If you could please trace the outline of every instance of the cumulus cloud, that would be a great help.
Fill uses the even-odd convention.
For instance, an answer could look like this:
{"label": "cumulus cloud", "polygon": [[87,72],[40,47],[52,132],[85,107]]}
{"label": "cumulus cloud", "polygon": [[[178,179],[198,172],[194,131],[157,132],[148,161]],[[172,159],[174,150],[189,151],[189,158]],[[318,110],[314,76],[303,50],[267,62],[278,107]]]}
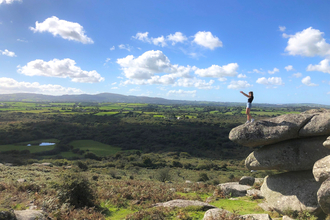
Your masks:
{"label": "cumulus cloud", "polygon": [[22,0],[0,0],[0,5],[3,4],[11,4],[16,1],[18,2],[22,2]]}
{"label": "cumulus cloud", "polygon": [[110,63],[111,58],[106,58],[104,65],[103,63],[104,67],[109,61]]}
{"label": "cumulus cloud", "polygon": [[240,74],[236,77],[241,78],[246,78],[248,77],[244,74]]}
{"label": "cumulus cloud", "polygon": [[177,43],[182,43],[186,41],[187,41],[187,37],[185,36],[180,32],[176,32],[173,36],[173,34],[171,34],[167,36],[167,40],[172,42],[172,45],[175,45]]}
{"label": "cumulus cloud", "polygon": [[138,32],[133,38],[141,41],[153,44],[157,46],[159,46],[163,47],[167,46],[167,41],[172,43],[172,45],[175,45],[177,43],[182,43],[187,40],[187,37],[185,36],[180,32],[176,32],[175,34],[171,34],[166,37],[162,36],[156,38],[150,37],[150,38],[148,37],[149,33],[150,32],[143,32],[145,33]]}
{"label": "cumulus cloud", "polygon": [[266,85],[270,87],[284,85],[284,83],[282,81],[281,77],[271,77],[267,79],[268,78],[263,77],[262,78],[258,78],[256,82],[256,83]]}
{"label": "cumulus cloud", "polygon": [[271,72],[269,69],[268,73],[271,74],[276,74],[274,73],[279,72],[279,69],[278,68],[274,68]]}
{"label": "cumulus cloud", "polygon": [[289,38],[287,48],[286,46],[285,51],[287,51],[289,55],[299,55],[308,57],[319,56],[323,56],[330,55],[330,44],[326,43],[326,41],[323,37],[324,33],[318,30],[311,27],[310,27],[300,32],[298,32],[294,35],[282,35],[285,37]]}
{"label": "cumulus cloud", "polygon": [[212,77],[217,78],[228,77],[232,77],[237,75],[237,70],[239,66],[237,63],[229,63],[231,64],[223,65],[224,66],[212,65],[211,67],[204,69],[198,69],[194,72],[198,75],[202,77]]}
{"label": "cumulus cloud", "polygon": [[3,55],[11,57],[16,57],[15,53],[7,50],[6,48],[4,51],[0,50],[0,53]]}
{"label": "cumulus cloud", "polygon": [[319,85],[311,82],[311,77],[309,76],[305,76],[307,77],[303,78],[301,82],[306,85],[309,86],[317,86]]}
{"label": "cumulus cloud", "polygon": [[83,27],[78,23],[76,23],[64,20],[61,20],[55,16],[51,16],[53,17],[48,18],[43,22],[42,23],[36,22],[36,27],[30,27],[31,30],[36,33],[37,32],[49,32],[53,34],[55,36],[59,35],[60,36],[64,39],[77,41],[82,43],[85,44],[92,44],[94,43],[92,39],[86,36]]}
{"label": "cumulus cloud", "polygon": [[307,68],[307,71],[320,71],[325,73],[329,73],[330,75],[330,67],[329,62],[330,60],[329,59],[325,59],[323,60],[319,63],[320,64],[314,65],[310,64]]}
{"label": "cumulus cloud", "polygon": [[[157,50],[157,51],[152,50],[144,53],[140,56],[136,58],[132,55],[125,57],[126,58],[117,59],[117,63],[120,65],[124,75],[129,79],[138,80],[150,80],[149,83],[158,81],[159,82],[168,83],[174,79],[178,77],[190,77],[189,73],[191,72],[193,68],[189,66],[186,67],[172,64],[170,62],[166,55],[164,55],[162,51]],[[161,73],[166,73],[171,75],[157,76],[154,74],[159,74]]]}
{"label": "cumulus cloud", "polygon": [[287,70],[285,71],[289,71],[293,70],[293,66],[291,65],[287,65],[289,66],[283,67]]}
{"label": "cumulus cloud", "polygon": [[292,77],[298,78],[302,77],[302,74],[298,72],[298,73],[293,74]]}
{"label": "cumulus cloud", "polygon": [[212,80],[209,80],[211,81],[207,82],[204,80],[199,79],[195,77],[193,78],[182,78],[178,79],[174,86],[191,87],[195,87],[199,89],[210,89],[215,88],[211,85],[216,81]]}
{"label": "cumulus cloud", "polygon": [[258,70],[259,69],[252,69],[254,70],[247,72],[249,73],[253,73],[264,74],[264,71],[262,69]]}
{"label": "cumulus cloud", "polygon": [[80,94],[84,93],[80,89],[68,87],[64,87],[60,85],[46,84],[41,85],[37,82],[29,83],[31,82],[19,82],[14,79],[10,78],[3,77],[1,78],[0,79],[0,93],[4,94],[21,92],[22,93],[37,93],[53,95],[74,94]]}
{"label": "cumulus cloud", "polygon": [[282,32],[284,32],[286,29],[286,27],[284,26],[279,26],[279,30]]}
{"label": "cumulus cloud", "polygon": [[222,47],[223,45],[221,41],[220,41],[218,37],[214,36],[213,36],[211,32],[199,31],[194,36],[194,40],[192,41],[199,45],[207,48],[213,50],[218,47]]}
{"label": "cumulus cloud", "polygon": [[111,51],[115,50],[115,46],[114,46],[110,48]]}
{"label": "cumulus cloud", "polygon": [[117,46],[119,47],[117,48],[126,50],[128,51],[131,51],[132,48],[127,44],[126,45],[122,44]]}
{"label": "cumulus cloud", "polygon": [[175,95],[173,96],[189,97],[195,97],[196,95],[196,90],[190,91],[186,91],[179,89],[181,90],[170,90],[167,94],[167,96],[171,96]]}
{"label": "cumulus cloud", "polygon": [[94,83],[104,81],[104,78],[98,73],[95,70],[91,71],[86,71],[77,66],[75,61],[67,58],[62,60],[54,59],[47,62],[40,59],[35,60],[30,62],[26,65],[22,67],[18,66],[18,72],[25,75],[30,76],[43,76],[50,77],[67,78],[71,78],[72,82],[89,83]]}
{"label": "cumulus cloud", "polygon": [[226,87],[229,89],[239,89],[246,88],[254,86],[250,84],[246,81],[241,81],[243,80],[234,81],[234,80]]}

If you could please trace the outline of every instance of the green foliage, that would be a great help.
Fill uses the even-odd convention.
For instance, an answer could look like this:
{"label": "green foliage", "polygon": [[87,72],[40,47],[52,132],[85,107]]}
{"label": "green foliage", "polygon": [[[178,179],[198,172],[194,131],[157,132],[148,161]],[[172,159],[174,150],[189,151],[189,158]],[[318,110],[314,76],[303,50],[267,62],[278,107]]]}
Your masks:
{"label": "green foliage", "polygon": [[172,177],[170,173],[170,168],[162,168],[164,169],[160,169],[157,171],[156,178],[158,181],[163,182],[170,181]]}
{"label": "green foliage", "polygon": [[83,171],[89,170],[88,169],[88,165],[85,163],[81,161],[77,161],[77,166]]}
{"label": "green foliage", "polygon": [[209,180],[209,178],[207,174],[205,173],[200,173],[199,176],[198,181],[200,181],[205,182]]}
{"label": "green foliage", "polygon": [[66,173],[62,178],[61,184],[59,186],[58,192],[58,196],[59,200],[62,204],[67,203],[76,208],[91,207],[93,207],[97,205],[96,203],[96,199],[91,185],[87,178],[84,177],[79,174],[70,173]]}

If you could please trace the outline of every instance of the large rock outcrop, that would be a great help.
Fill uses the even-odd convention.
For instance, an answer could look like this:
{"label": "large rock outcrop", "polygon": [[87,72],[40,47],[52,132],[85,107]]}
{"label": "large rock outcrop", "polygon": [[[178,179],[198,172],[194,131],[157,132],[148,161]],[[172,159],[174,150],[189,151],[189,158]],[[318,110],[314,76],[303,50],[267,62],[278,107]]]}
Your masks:
{"label": "large rock outcrop", "polygon": [[284,173],[268,176],[261,187],[261,191],[270,209],[283,213],[288,210],[304,211],[306,210],[317,214],[321,210],[330,215],[330,209],[323,207],[330,207],[330,190],[327,192],[327,187],[330,187],[330,155],[330,136],[330,110],[322,109],[315,109],[298,114],[289,114],[269,119],[256,121],[255,122],[241,125],[231,130],[229,137],[233,142],[249,147],[259,147],[247,157],[245,163],[246,167],[251,170],[277,170]]}
{"label": "large rock outcrop", "polygon": [[312,212],[317,212],[320,208],[318,204],[317,197],[317,192],[320,186],[320,183],[316,182],[311,171],[303,171],[299,172],[289,172],[270,176],[266,177],[264,182],[261,188],[262,195],[265,197],[268,204],[272,209],[278,212],[283,213],[288,210],[297,211],[302,211],[306,210]]}

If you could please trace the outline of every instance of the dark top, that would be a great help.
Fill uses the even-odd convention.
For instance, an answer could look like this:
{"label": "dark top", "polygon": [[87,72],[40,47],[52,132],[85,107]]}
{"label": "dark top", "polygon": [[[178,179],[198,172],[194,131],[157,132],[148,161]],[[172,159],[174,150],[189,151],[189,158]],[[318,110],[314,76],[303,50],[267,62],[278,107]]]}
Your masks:
{"label": "dark top", "polygon": [[252,102],[254,98],[253,95],[252,97],[248,98],[248,103],[252,103]]}

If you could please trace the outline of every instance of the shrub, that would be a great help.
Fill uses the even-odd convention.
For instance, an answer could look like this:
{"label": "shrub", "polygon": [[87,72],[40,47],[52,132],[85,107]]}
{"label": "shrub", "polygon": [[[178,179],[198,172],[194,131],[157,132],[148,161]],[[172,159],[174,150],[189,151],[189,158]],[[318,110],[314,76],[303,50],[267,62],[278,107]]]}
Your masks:
{"label": "shrub", "polygon": [[88,170],[88,166],[84,163],[80,161],[79,162],[78,160],[77,165],[82,171],[84,171]]}
{"label": "shrub", "polygon": [[156,179],[162,182],[170,181],[171,180],[170,169],[168,168],[162,168],[164,169],[159,169],[157,172]]}
{"label": "shrub", "polygon": [[58,196],[60,203],[65,204],[63,203],[68,203],[76,208],[91,207],[92,207],[96,206],[95,201],[94,193],[88,180],[88,179],[78,174],[75,174],[71,173],[62,177],[62,182],[63,183],[58,186],[59,187]]}
{"label": "shrub", "polygon": [[199,176],[198,181],[200,181],[205,182],[209,180],[209,178],[206,173],[200,173]]}

